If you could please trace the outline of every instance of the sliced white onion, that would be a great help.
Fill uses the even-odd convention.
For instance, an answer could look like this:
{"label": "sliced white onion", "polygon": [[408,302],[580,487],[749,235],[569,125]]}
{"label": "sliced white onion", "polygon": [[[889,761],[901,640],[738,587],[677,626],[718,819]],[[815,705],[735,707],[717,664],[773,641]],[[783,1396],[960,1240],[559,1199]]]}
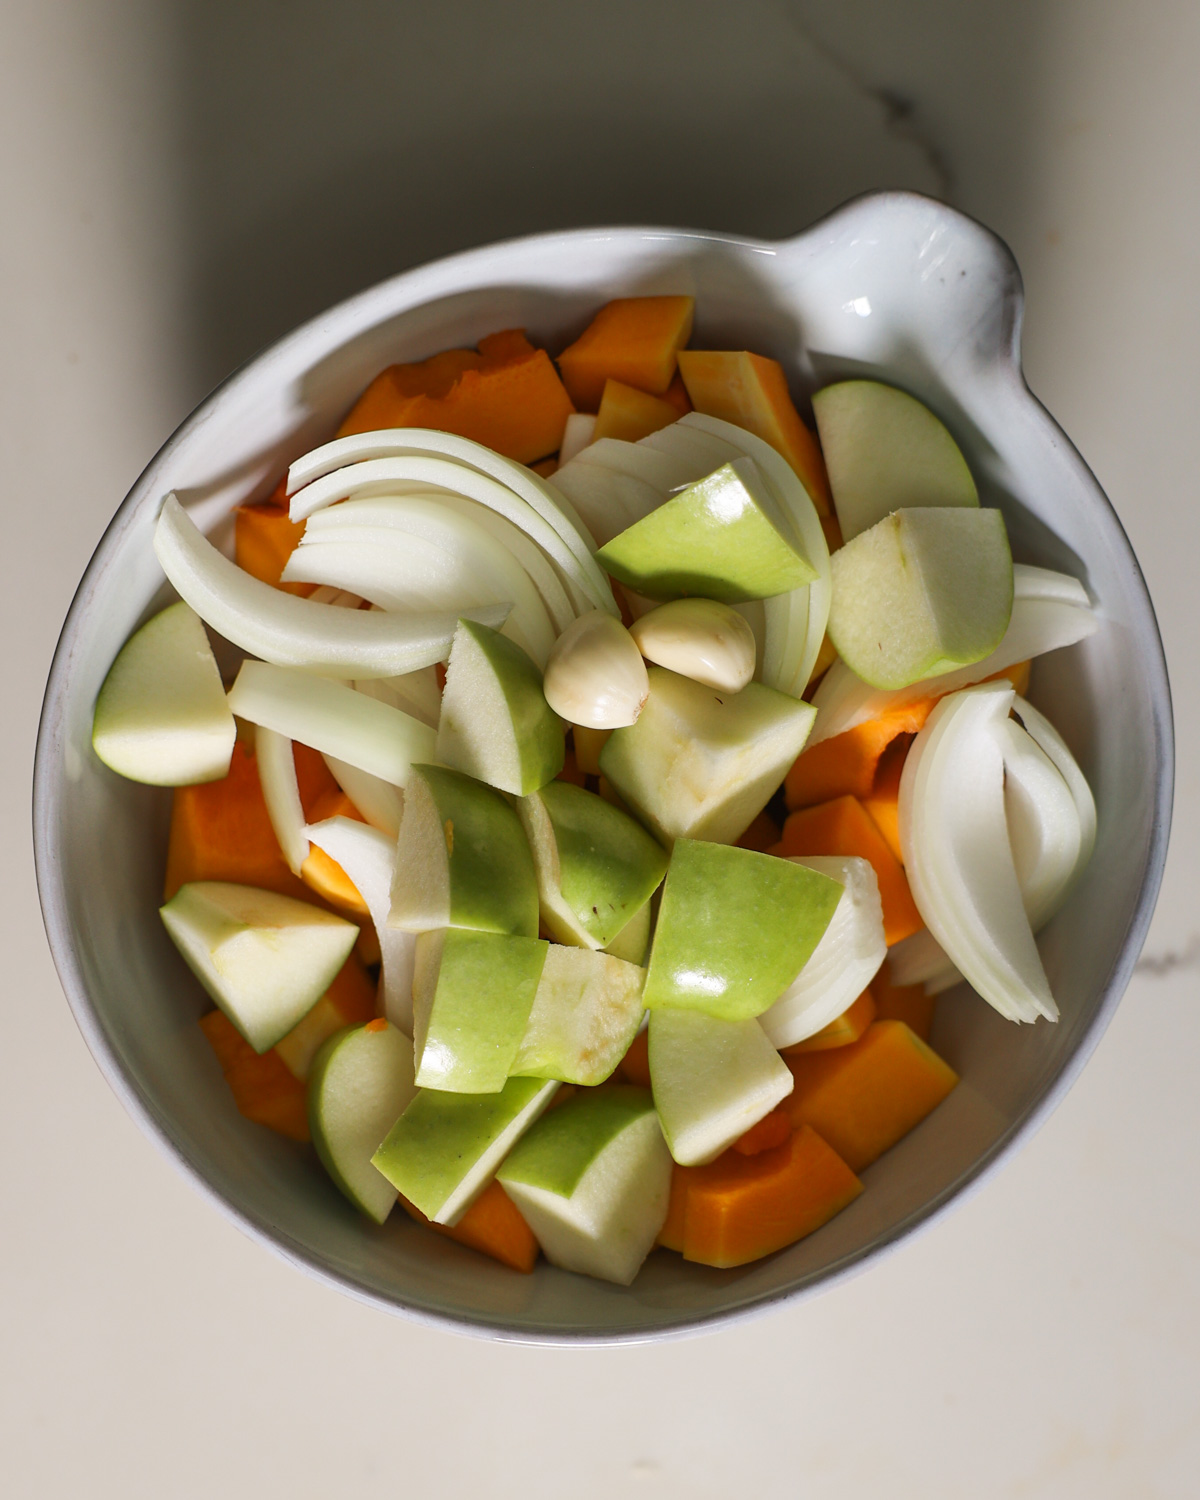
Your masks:
{"label": "sliced white onion", "polygon": [[420,721],[345,684],[296,670],[255,661],[244,662],[227,699],[235,715],[343,760],[395,785],[404,786],[413,763],[434,760],[437,734]]}
{"label": "sliced white onion", "polygon": [[260,725],[255,733],[255,759],[263,795],[271,825],[290,870],[298,877],[309,852],[309,845],[304,833],[305,822],[295,765],[292,739]]}
{"label": "sliced white onion", "polygon": [[669,455],[693,469],[693,479],[702,478],[742,454],[744,450],[711,433],[693,425],[685,426],[678,420],[640,440],[638,446]]}
{"label": "sliced white onion", "polygon": [[567,417],[558,458],[560,466],[567,463],[592,442],[597,419],[595,415],[580,413],[574,413]]}
{"label": "sliced white onion", "polygon": [[642,443],[610,438],[604,438],[591,444],[575,461],[578,466],[601,467],[648,485],[665,499],[675,491],[705,477],[717,467],[704,459],[685,460],[681,457],[663,453]]}
{"label": "sliced white onion", "polygon": [[433,666],[396,677],[364,680],[354,684],[358,690],[401,710],[436,730],[440,719],[441,694]]}
{"label": "sliced white onion", "polygon": [[1005,782],[1004,797],[1009,840],[1025,913],[1035,935],[1060,905],[1079,866],[1081,835],[1079,813],[1067,784],[1048,756],[1025,730],[1011,718],[1002,725]]}
{"label": "sliced white onion", "polygon": [[1033,1021],[1039,1014],[1054,1021],[1058,1014],[1024,908],[1009,838],[1004,799],[1004,727],[1015,695],[1009,683],[983,683],[944,697],[936,706],[908,753],[899,790],[899,831],[905,866],[916,905],[932,934],[977,992],[1010,1020]]}
{"label": "sliced white onion", "polygon": [[[355,434],[329,443],[297,460],[289,469],[288,488],[293,497],[292,519],[308,514],[307,501],[297,501],[294,492],[348,465],[360,470],[376,460],[432,455],[450,460],[467,471],[466,477],[438,468],[430,481],[494,507],[534,539],[595,606],[618,613],[607,579],[592,556],[593,544],[569,506],[560,505],[558,496],[541,478],[522,465],[506,459],[481,444],[449,434],[414,428]],[[396,472],[398,478],[425,478],[429,470]],[[471,479],[471,473],[496,481],[496,487],[480,486]]]}
{"label": "sliced white onion", "polygon": [[878,971],[887,954],[881,899],[876,874],[867,860],[848,856],[791,857],[791,862],[803,865],[842,883],[844,890],[828,926],[804,968],[784,993],[759,1020],[771,1043],[781,1050],[816,1034],[852,1005]]}
{"label": "sliced white onion", "polygon": [[331,755],[324,755],[323,759],[337,782],[358,811],[372,827],[395,839],[398,835],[403,806],[403,794],[400,788]]}
{"label": "sliced white onion", "polygon": [[949,693],[970,685],[1029,658],[1075,643],[1093,633],[1099,625],[1082,585],[1070,576],[1023,564],[1014,564],[1014,599],[1010,623],[999,647],[989,656],[972,665],[892,691],[874,688],[861,680],[842,662],[836,659],[822,679],[812,701],[819,711],[809,746],[842,733],[885,712],[932,695]]}
{"label": "sliced white onion", "polygon": [[936,993],[962,981],[962,976],[928,928],[923,928],[889,948],[887,958],[889,973],[893,983],[901,987],[923,985],[928,993]]}
{"label": "sliced white onion", "polygon": [[365,901],[375,926],[381,948],[383,1001],[386,1018],[407,1035],[412,1035],[413,1023],[412,987],[415,944],[414,936],[386,925],[397,843],[379,830],[340,815],[305,827],[305,835],[343,869]]}
{"label": "sliced white onion", "polygon": [[[458,620],[454,613],[398,615],[341,608],[292,595],[252,577],[216,549],[202,535],[173,494],[166,497],[155,529],[154,549],[166,576],[181,596],[205,622],[239,648],[276,665],[302,668],[331,677],[366,678],[395,676],[446,659]],[[494,627],[502,625],[508,608],[493,605],[468,611],[472,618]]]}
{"label": "sliced white onion", "polygon": [[308,596],[310,601],[333,605],[345,608],[359,608],[366,602],[359,596],[344,590],[324,585],[319,585]]}
{"label": "sliced white onion", "polygon": [[605,466],[585,462],[586,449],[583,454],[557,470],[550,481],[556,491],[573,505],[588,526],[589,531],[602,546],[664,503],[665,495],[641,479]]}
{"label": "sliced white onion", "polygon": [[1057,730],[1044,715],[1025,699],[1017,694],[1014,699],[1013,711],[1027,732],[1051,760],[1064,780],[1075,803],[1080,825],[1080,846],[1075,875],[1079,874],[1089,861],[1095,844],[1097,821],[1095,801],[1090,787],[1073,755]]}

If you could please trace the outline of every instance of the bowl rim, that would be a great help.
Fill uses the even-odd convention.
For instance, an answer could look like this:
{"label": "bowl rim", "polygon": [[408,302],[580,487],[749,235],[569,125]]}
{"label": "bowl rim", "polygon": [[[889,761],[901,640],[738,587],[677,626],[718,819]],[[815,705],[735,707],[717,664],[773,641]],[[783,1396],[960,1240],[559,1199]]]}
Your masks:
{"label": "bowl rim", "polygon": [[[855,195],[797,233],[779,240],[654,225],[602,225],[508,237],[412,267],[341,300],[257,351],[217,384],[171,433],[140,473],[101,535],[71,601],[52,659],[37,733],[32,791],[34,864],[43,921],[54,965],[77,1025],[100,1071],[144,1134],[228,1221],[288,1263],[357,1301],[422,1325],[491,1341],[539,1346],[620,1346],[680,1339],[754,1318],[825,1292],[865,1270],[970,1197],[1033,1136],[1073,1086],[1108,1026],[1136,967],[1161,886],[1171,823],[1175,754],[1171,695],[1162,640],[1144,576],[1116,511],[1078,450],[1026,383],[1019,344],[1025,293],[1015,257],[1003,239],[976,219],[927,195],[897,189]],[[1131,574],[1159,757],[1145,874],[1118,956],[1090,1019],[1046,1090],[963,1174],[892,1227],[885,1237],[835,1260],[821,1275],[797,1286],[779,1288],[734,1307],[681,1318],[668,1326],[603,1332],[538,1330],[438,1311],[374,1292],[330,1267],[298,1240],[227,1200],[171,1134],[170,1124],[130,1080],[105,1030],[83,977],[70,927],[49,789],[61,751],[70,668],[91,597],[114,563],[123,531],[142,503],[145,483],[249,368],[305,338],[327,319],[341,318],[388,296],[396,286],[474,263],[500,250],[562,248],[599,238],[695,241],[772,254],[828,232],[839,219],[870,206],[906,204],[930,209],[987,237],[1008,279],[1009,347],[997,360],[999,374],[1048,423],[1109,513]]]}

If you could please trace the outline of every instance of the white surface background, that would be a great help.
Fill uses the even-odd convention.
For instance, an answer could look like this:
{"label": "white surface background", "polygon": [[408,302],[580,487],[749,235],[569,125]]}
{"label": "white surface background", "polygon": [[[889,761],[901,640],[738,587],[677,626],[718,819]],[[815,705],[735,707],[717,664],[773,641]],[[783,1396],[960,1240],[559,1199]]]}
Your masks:
{"label": "white surface background", "polygon": [[[711,1497],[1183,1497],[1200,1490],[1200,1217],[1192,1167],[1200,1134],[1197,732],[1197,324],[1200,317],[1200,7],[1180,0],[634,0],[416,4],[401,0],[0,0],[0,473],[4,474],[6,683],[3,742],[6,1079],[0,1090],[0,1491],[9,1496],[170,1497],[457,1495]],[[409,1327],[312,1284],[228,1227],[143,1140],[91,1063],[62,998],[41,931],[28,844],[30,767],[41,693],[61,618],[101,529],[148,457],[215,380],[262,344],[345,293],[435,254],[524,230],[603,221],[680,223],[761,234],[789,234],[854,191],[892,184],[943,193],[1008,238],[1026,274],[1028,377],[1095,469],[1132,536],[1160,615],[1176,696],[1180,763],[1172,859],[1142,971],[1082,1080],[1036,1141],[974,1200],[879,1268],[812,1304],[700,1340],[643,1349],[569,1352],[493,1346]]]}

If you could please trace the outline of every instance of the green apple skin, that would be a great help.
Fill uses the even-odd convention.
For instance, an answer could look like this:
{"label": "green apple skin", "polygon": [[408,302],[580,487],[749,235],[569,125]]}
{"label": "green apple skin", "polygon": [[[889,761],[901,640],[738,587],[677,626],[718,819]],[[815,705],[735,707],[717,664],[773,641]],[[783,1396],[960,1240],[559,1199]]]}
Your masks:
{"label": "green apple skin", "polygon": [[728,463],[672,498],[611,540],[597,554],[597,562],[616,578],[648,598],[663,600],[695,595],[728,603],[771,597],[809,584],[817,571],[782,527],[786,525],[752,458],[742,457]]}
{"label": "green apple skin", "polygon": [[870,685],[892,691],[982,660],[998,647],[1011,619],[1014,587],[1012,560],[1003,516],[997,509],[933,507],[898,510],[836,551],[831,558],[833,595],[827,632],[845,665]]}
{"label": "green apple skin", "polygon": [[186,603],[178,602],[159,612],[135,632],[118,653],[98,694],[94,712],[92,742],[97,756],[116,773],[142,783],[174,786],[203,783],[223,778],[228,772],[237,729],[202,621]]}
{"label": "green apple skin", "polygon": [[757,682],[736,693],[721,692],[659,667],[649,667],[650,693],[636,724],[612,732],[599,757],[601,771],[630,808],[668,849],[678,837],[733,843],[769,801],[807,740],[817,713],[811,705]]}
{"label": "green apple skin", "polygon": [[828,926],[844,890],[838,882],[805,867],[769,855],[725,845],[679,839],[673,851],[660,906],[643,998],[647,1010],[665,1007],[690,1008],[727,1021],[754,1018],[767,1010],[801,971]]}
{"label": "green apple skin", "polygon": [[629,921],[603,951],[631,963],[644,966],[648,954],[653,924],[653,902],[647,902]]}
{"label": "green apple skin", "polygon": [[546,1108],[559,1086],[557,1081],[513,1078],[496,1094],[466,1094],[420,1089],[372,1157],[372,1164],[429,1219],[453,1226],[488,1184],[514,1144]]}
{"label": "green apple skin", "polygon": [[976,483],[959,448],[940,420],[923,404],[899,389],[869,380],[853,380],[830,385],[814,395],[812,403],[841,532],[846,543],[894,511],[910,507],[978,507]]}
{"label": "green apple skin", "polygon": [[565,727],[544,699],[542,671],[519,645],[487,626],[465,619],[459,621],[449,658],[437,738],[437,757],[441,762],[515,796],[529,795],[549,782],[562,770],[565,757]]}
{"label": "green apple skin", "polygon": [[642,994],[646,970],[617,957],[590,949],[551,944],[525,1029],[510,1070],[513,1075],[549,1078],[585,1086],[598,1085],[611,1075],[637,1034],[643,1013]]}
{"label": "green apple skin", "polygon": [[648,1051],[652,1089],[662,1128],[673,1158],[683,1166],[699,1165],[714,1159],[782,1101],[794,1088],[794,1078],[757,1020],[723,1021],[693,1010],[661,1009],[650,1013]]}
{"label": "green apple skin", "polygon": [[412,1043],[406,1035],[387,1022],[374,1022],[336,1032],[318,1050],[308,1079],[308,1118],[314,1147],[334,1183],[356,1208],[378,1223],[384,1223],[396,1201],[396,1190],[371,1163],[372,1155],[389,1129],[415,1096]]}
{"label": "green apple skin", "polygon": [[258,888],[223,882],[193,882],[186,884],[159,910],[163,923],[188,966],[246,1041],[260,1054],[269,1050],[298,1024],[324,994],[347,959],[360,931],[356,925],[303,901]]}
{"label": "green apple skin", "polygon": [[649,1091],[630,1087],[618,1087],[576,1096],[539,1120],[515,1147],[496,1176],[528,1222],[549,1260],[561,1268],[627,1285],[633,1281],[665,1221],[670,1196],[671,1162]]}
{"label": "green apple skin", "polygon": [[417,935],[413,987],[414,1006],[414,1048],[417,1086],[445,1091],[480,1094],[498,1093],[504,1086],[526,1032],[550,944],[533,938],[446,928]]}
{"label": "green apple skin", "polygon": [[414,766],[405,794],[388,926],[416,933],[446,926],[535,938],[538,930],[538,888],[533,859],[521,822],[511,804],[497,790],[463,773],[436,766]]}
{"label": "green apple skin", "polygon": [[557,780],[516,805],[526,832],[536,867],[542,920],[547,930],[559,941],[600,949],[611,943],[661,884],[668,863],[665,851],[634,819],[591,791]]}

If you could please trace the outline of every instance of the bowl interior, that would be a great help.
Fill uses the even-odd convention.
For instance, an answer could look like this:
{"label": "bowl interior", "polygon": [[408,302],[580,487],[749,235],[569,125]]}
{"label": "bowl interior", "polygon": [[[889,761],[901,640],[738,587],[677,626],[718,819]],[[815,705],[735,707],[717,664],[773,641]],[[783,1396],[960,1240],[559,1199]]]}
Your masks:
{"label": "bowl interior", "polygon": [[[498,1337],[555,1340],[647,1338],[686,1330],[813,1290],[895,1243],[970,1185],[1054,1105],[1096,1041],[1126,982],[1149,919],[1164,857],[1172,773],[1169,701],[1158,634],[1138,568],[1113,513],[1079,456],[1025,388],[1017,365],[1021,283],[1006,249],[975,224],[928,200],[896,193],[858,201],[793,241],[772,245],[660,230],[584,231],[504,244],[438,263],[375,288],[299,330],[227,382],[174,435],[129,495],[97,551],[68,618],[46,698],[35,788],[36,849],[47,928],[65,988],[91,1047],[128,1107],[227,1213],[290,1260],[377,1304]],[[161,495],[175,489],[203,527],[218,530],[233,503],[268,489],[286,460],[327,437],[363,385],[389,361],[417,358],[513,325],[557,349],[611,296],[660,291],[695,293],[698,346],[750,347],[783,360],[799,395],[833,378],[866,371],[906,386],[946,419],[977,473],[985,501],[1004,507],[1017,558],[1075,571],[1097,601],[1104,627],[1089,642],[1038,662],[1031,695],[1065,734],[1098,795],[1099,841],[1085,880],[1040,940],[1047,972],[1063,1013],[1058,1026],[1013,1027],[962,986],[941,999],[933,1042],[963,1077],[949,1101],[864,1175],[868,1191],[827,1226],[791,1249],[739,1271],[715,1272],[656,1251],[629,1290],[542,1267],[520,1277],[395,1215],[381,1231],[361,1220],[326,1179],[310,1152],[240,1118],[196,1021],[209,1005],[158,922],[170,796],[112,776],[90,753],[91,704],[113,656],[132,628],[167,597],[149,540]]]}

